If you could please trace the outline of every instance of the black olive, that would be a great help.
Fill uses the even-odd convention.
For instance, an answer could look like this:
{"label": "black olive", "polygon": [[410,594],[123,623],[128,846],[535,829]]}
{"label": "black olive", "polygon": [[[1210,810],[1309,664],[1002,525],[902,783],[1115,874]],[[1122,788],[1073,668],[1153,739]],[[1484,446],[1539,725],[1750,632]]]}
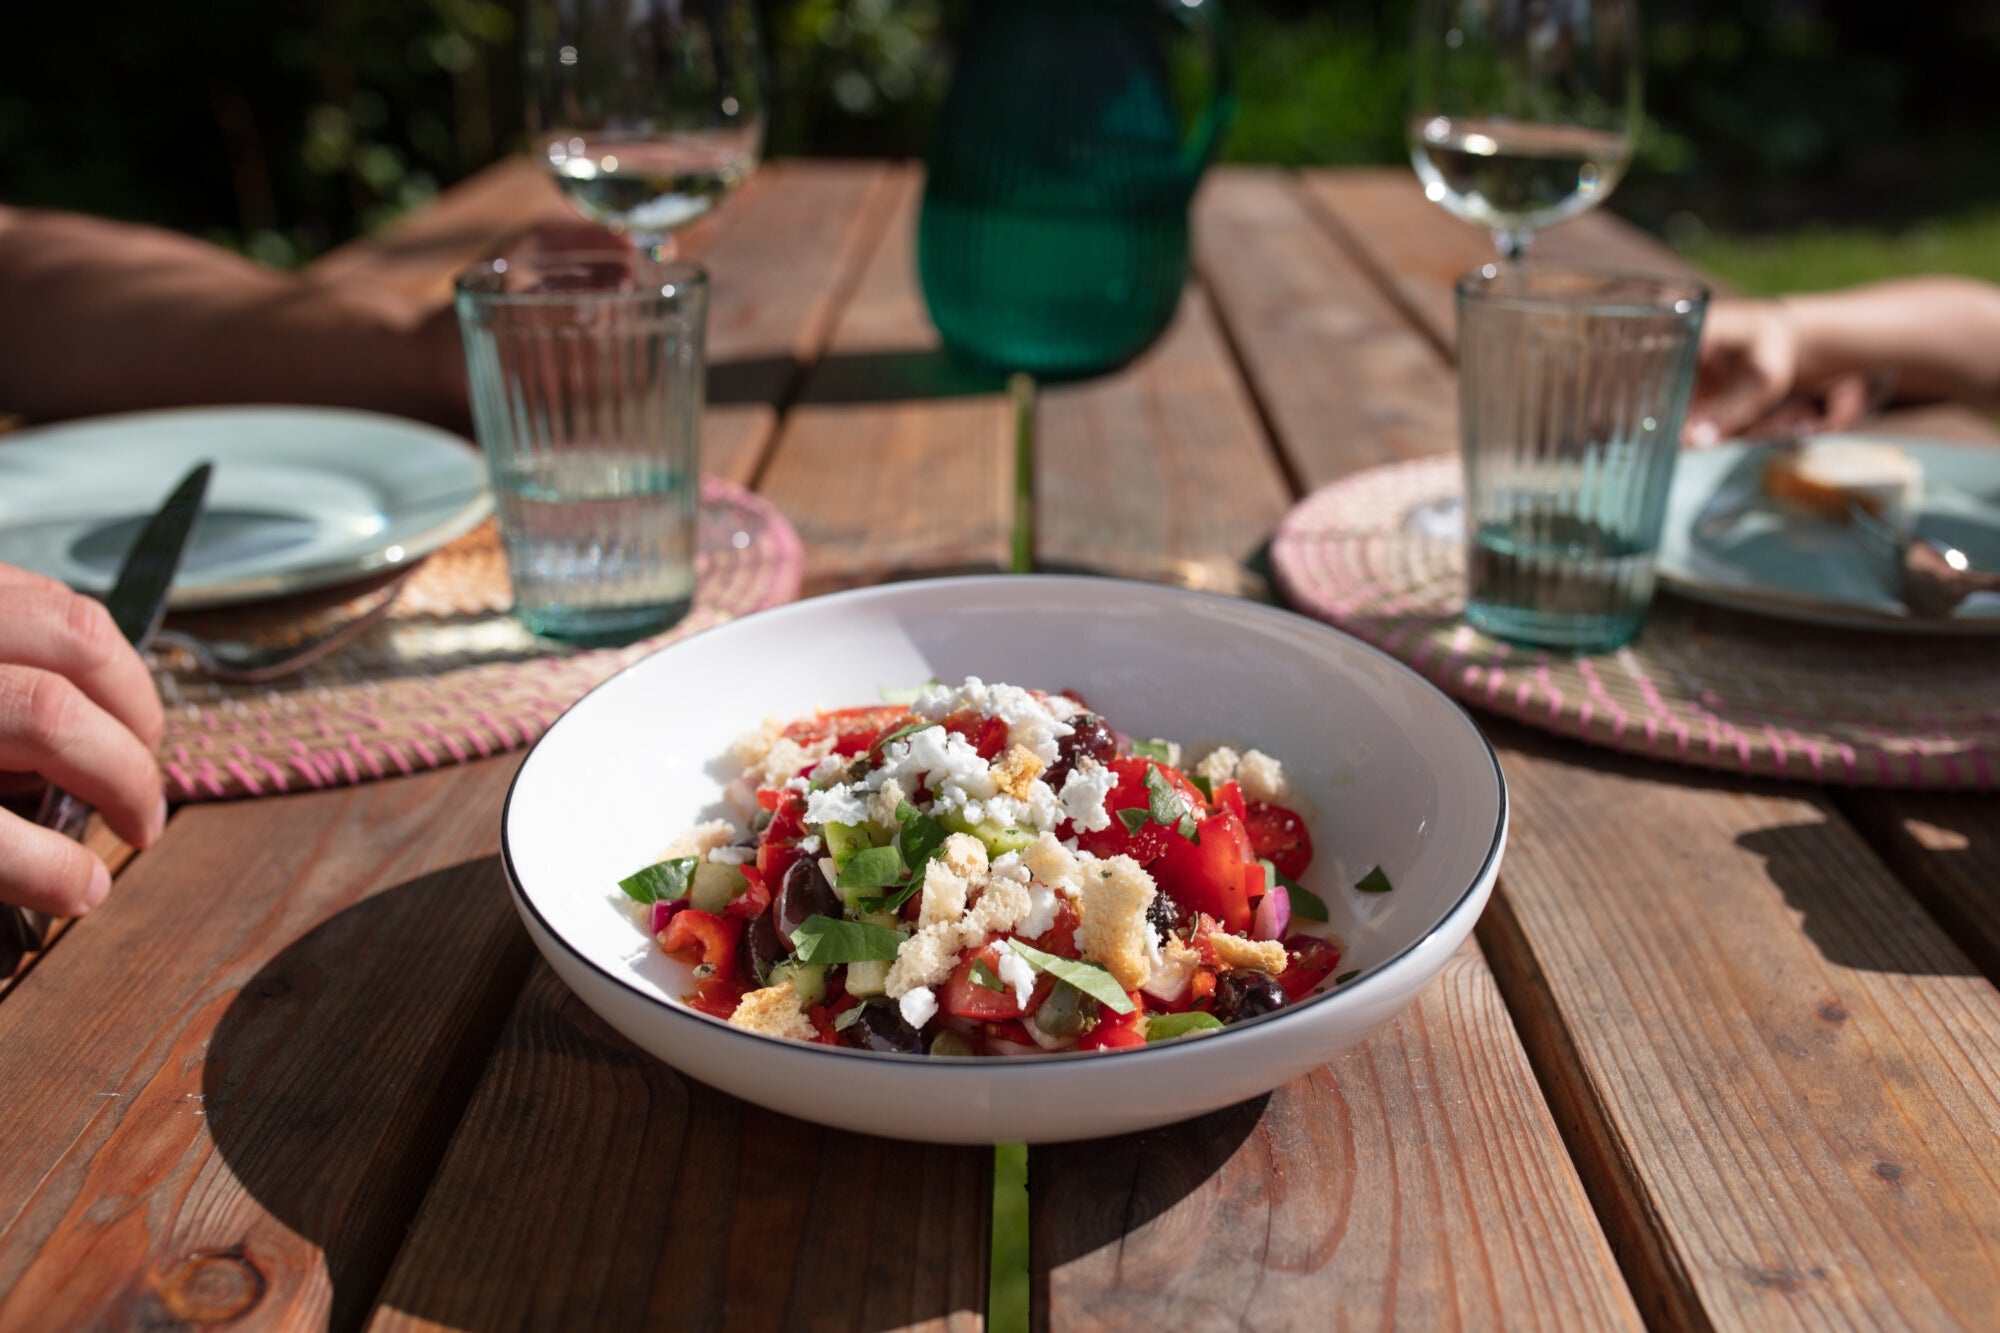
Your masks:
{"label": "black olive", "polygon": [[1287,996],[1275,979],[1264,973],[1247,970],[1230,970],[1218,973],[1211,1009],[1215,1017],[1225,1023],[1233,1023],[1276,1011],[1288,1003]]}
{"label": "black olive", "polygon": [[779,940],[788,951],[793,947],[792,931],[813,914],[839,919],[842,913],[840,901],[822,872],[816,857],[801,856],[785,871],[772,913]]}
{"label": "black olive", "polygon": [[1089,756],[1101,764],[1108,763],[1116,754],[1116,737],[1100,716],[1085,712],[1069,720],[1072,732],[1058,741],[1058,760],[1041,776],[1051,788],[1059,791],[1078,758]]}
{"label": "black olive", "polygon": [[884,999],[872,999],[862,1004],[858,1017],[842,1031],[841,1036],[848,1045],[871,1051],[925,1054],[925,1046],[921,1033],[903,1018],[899,1005]]}
{"label": "black olive", "polygon": [[768,913],[757,916],[751,923],[747,932],[747,941],[751,962],[760,985],[767,984],[771,968],[787,956],[787,952]]}
{"label": "black olive", "polygon": [[1180,908],[1164,891],[1157,891],[1148,909],[1147,919],[1158,931],[1162,937],[1175,929],[1180,924]]}

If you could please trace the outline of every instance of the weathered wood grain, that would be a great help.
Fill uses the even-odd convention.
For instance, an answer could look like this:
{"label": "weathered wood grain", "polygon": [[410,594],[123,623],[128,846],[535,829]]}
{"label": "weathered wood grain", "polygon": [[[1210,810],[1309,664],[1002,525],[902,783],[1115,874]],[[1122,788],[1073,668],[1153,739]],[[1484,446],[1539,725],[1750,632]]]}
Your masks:
{"label": "weathered wood grain", "polygon": [[371,1333],[441,1329],[911,1328],[970,1330],[983,1326],[991,1152],[896,1143],[826,1130],[745,1105],[681,1076],[623,1041],[538,965],[380,1298]]}
{"label": "weathered wood grain", "polygon": [[899,173],[892,205],[857,287],[841,312],[825,356],[808,377],[802,400],[788,413],[759,489],[794,522],[806,544],[806,592],[928,573],[1000,570],[1006,567],[1013,514],[1013,418],[999,379],[968,370],[946,358],[928,320],[914,273],[914,231],[920,184],[914,172]]}
{"label": "weathered wood grain", "polygon": [[1367,1327],[1637,1329],[1639,1317],[1582,1194],[1478,949],[1470,941],[1410,1011],[1377,1036],[1268,1098],[1182,1125],[1125,1138],[1037,1150],[1031,1158],[1034,1265],[1049,1329],[1233,1328],[1323,1330]]}
{"label": "weathered wood grain", "polygon": [[1501,890],[1479,933],[1643,1310],[1671,1326],[1755,1329],[1860,1327],[1992,1328],[2000,1314],[2000,996],[1819,796],[1795,790],[1746,785],[1593,757],[1509,727],[1498,728],[1517,814]]}
{"label": "weathered wood grain", "polygon": [[1248,381],[1297,479],[1310,491],[1358,468],[1457,448],[1456,386],[1428,337],[1415,329],[1355,258],[1335,242],[1290,173],[1233,167],[1212,173],[1196,200],[1195,223],[1198,268]]}
{"label": "weathered wood grain", "polygon": [[0,1009],[0,1084],[9,1089],[9,1114],[0,1118],[0,1329],[177,1326],[253,1314],[259,1327],[354,1327],[379,1284],[527,968],[528,952],[493,857],[499,806],[513,763],[502,760],[349,789],[180,810],[163,841],[131,865],[108,905],[79,922]]}
{"label": "weathered wood grain", "polygon": [[1833,793],[1833,799],[1892,870],[1988,978],[2000,981],[2000,796],[1850,791]]}
{"label": "weathered wood grain", "polygon": [[1077,568],[1234,593],[1261,589],[1261,579],[1249,573],[1249,563],[1290,504],[1290,493],[1203,293],[1191,285],[1174,322],[1156,344],[1130,365],[1100,378],[1044,388],[1037,398],[1035,439],[1036,562],[1042,567]]}

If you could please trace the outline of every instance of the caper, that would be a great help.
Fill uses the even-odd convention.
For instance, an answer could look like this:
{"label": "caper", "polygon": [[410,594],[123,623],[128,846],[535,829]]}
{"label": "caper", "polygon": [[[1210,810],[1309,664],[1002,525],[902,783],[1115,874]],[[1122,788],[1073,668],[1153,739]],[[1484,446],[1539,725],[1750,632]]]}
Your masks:
{"label": "caper", "polygon": [[930,1044],[929,1055],[939,1057],[973,1056],[975,1052],[970,1042],[963,1035],[948,1029],[939,1032]]}
{"label": "caper", "polygon": [[1094,1026],[1100,1007],[1098,1001],[1066,982],[1059,982],[1033,1015],[1035,1026],[1049,1036],[1058,1037],[1079,1036]]}

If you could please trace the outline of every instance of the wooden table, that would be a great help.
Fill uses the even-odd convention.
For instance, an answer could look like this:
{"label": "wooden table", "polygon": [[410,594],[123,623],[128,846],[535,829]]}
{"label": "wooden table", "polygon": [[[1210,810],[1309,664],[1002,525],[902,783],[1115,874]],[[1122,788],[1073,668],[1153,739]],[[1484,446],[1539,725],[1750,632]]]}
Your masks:
{"label": "wooden table", "polygon": [[[1051,1328],[1607,1327],[2000,1327],[2000,801],[1749,782],[1622,759],[1493,722],[1517,809],[1502,884],[1475,937],[1404,1018],[1310,1077],[1191,1126],[1031,1153],[1035,1317]],[[138,1327],[526,1328],[979,1326],[986,1300],[992,1160],[988,1150],[914,1146],[835,1133],[732,1101],[635,1052],[571,998],[535,958],[508,905],[496,856],[499,805],[518,755],[373,785],[177,810],[163,843],[124,866],[112,904],[64,934],[0,1000],[0,1330]],[[1037,559],[1233,588],[1289,504],[1348,470],[1455,447],[1449,281],[1488,255],[1486,238],[1423,202],[1404,172],[1227,171],[1214,173],[1198,202],[1199,274],[1170,333],[1130,369],[1040,394],[1033,512]],[[1013,424],[1005,395],[939,356],[911,271],[918,175],[904,165],[781,163],[688,241],[716,272],[707,465],[775,501],[807,541],[807,593],[921,573],[1005,568],[1013,525]],[[321,277],[436,292],[453,268],[559,203],[532,170],[510,163],[471,181],[385,237],[324,260]],[[1545,236],[1542,251],[1676,267],[1670,255],[1596,214]],[[1980,434],[1974,418],[1939,412],[1922,429]]]}

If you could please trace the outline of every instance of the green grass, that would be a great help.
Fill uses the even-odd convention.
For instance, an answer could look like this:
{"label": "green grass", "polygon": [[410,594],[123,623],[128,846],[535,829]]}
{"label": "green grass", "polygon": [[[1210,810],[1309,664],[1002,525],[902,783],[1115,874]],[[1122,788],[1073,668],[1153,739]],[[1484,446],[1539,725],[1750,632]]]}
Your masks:
{"label": "green grass", "polygon": [[1958,273],[2000,283],[2000,206],[1925,221],[1903,230],[1817,227],[1771,236],[1743,236],[1718,233],[1682,238],[1675,247],[1694,262],[1748,294],[1762,295],[1836,288],[1879,279],[1926,273]]}

